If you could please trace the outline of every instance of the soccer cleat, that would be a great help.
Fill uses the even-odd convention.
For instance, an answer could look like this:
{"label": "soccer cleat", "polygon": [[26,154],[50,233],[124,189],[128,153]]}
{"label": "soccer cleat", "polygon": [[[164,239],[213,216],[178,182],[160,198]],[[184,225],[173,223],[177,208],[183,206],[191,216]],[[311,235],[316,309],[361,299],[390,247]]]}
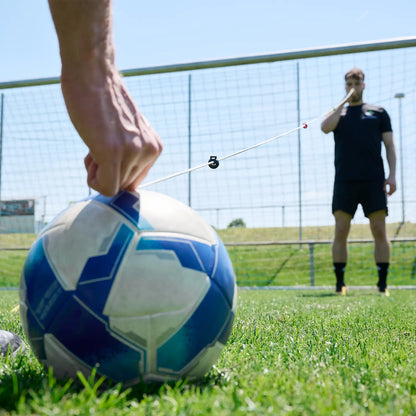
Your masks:
{"label": "soccer cleat", "polygon": [[336,291],[335,293],[339,295],[346,296],[347,294],[347,289],[345,285],[340,286],[342,287],[336,287]]}
{"label": "soccer cleat", "polygon": [[9,353],[15,356],[19,351],[24,352],[26,346],[22,339],[17,335],[11,332],[3,330],[0,330],[0,355],[6,355]]}
{"label": "soccer cleat", "polygon": [[386,288],[383,290],[379,289],[379,295],[389,297],[390,295],[390,293],[388,289]]}

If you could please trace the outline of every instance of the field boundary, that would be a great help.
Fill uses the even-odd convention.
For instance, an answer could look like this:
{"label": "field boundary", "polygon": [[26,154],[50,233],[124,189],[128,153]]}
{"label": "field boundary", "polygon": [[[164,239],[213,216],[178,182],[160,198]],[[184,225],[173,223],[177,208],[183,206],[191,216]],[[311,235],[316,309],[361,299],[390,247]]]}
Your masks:
{"label": "field boundary", "polygon": [[[238,290],[249,290],[253,291],[258,290],[277,290],[275,291],[282,290],[299,290],[299,291],[303,290],[307,291],[314,290],[312,291],[325,290],[334,290],[334,285],[328,286],[309,286],[303,285],[301,286],[237,286]],[[416,285],[390,285],[387,287],[391,290],[416,290]],[[377,288],[374,286],[365,285],[361,286],[347,286],[349,290],[374,290]],[[18,291],[20,287],[0,287],[0,291]]]}
{"label": "field boundary", "polygon": [[[327,286],[329,285],[323,286],[308,286],[302,285],[304,286],[238,286],[238,290],[333,290],[335,285]],[[391,290],[416,290],[416,285],[390,285],[387,287]],[[375,290],[377,286],[362,285],[364,286],[347,286],[348,290]]]}

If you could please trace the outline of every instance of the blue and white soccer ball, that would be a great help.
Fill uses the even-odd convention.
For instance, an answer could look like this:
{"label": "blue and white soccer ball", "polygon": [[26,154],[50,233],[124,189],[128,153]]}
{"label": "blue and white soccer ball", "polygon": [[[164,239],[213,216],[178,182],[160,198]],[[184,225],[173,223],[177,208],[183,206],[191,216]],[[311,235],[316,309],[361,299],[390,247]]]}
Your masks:
{"label": "blue and white soccer ball", "polygon": [[29,252],[22,274],[20,288],[20,309],[25,334],[36,356],[47,367],[52,366],[56,378],[76,377],[77,370],[88,376],[92,369],[114,381],[129,383],[171,380],[184,377],[192,380],[201,378],[217,360],[230,334],[236,307],[236,286],[234,272],[226,249],[214,230],[194,211],[177,200],[155,192],[141,191],[137,193],[121,192],[114,197],[97,196],[74,204],[59,215],[43,230]]}

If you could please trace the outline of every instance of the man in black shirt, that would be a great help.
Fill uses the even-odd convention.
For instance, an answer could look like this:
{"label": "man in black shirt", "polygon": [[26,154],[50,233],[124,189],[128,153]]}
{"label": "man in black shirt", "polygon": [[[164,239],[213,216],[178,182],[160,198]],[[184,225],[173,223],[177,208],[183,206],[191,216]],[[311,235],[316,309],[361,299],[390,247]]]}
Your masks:
{"label": "man in black shirt", "polygon": [[[395,148],[389,114],[381,107],[364,103],[362,97],[365,86],[363,70],[355,68],[346,73],[345,78],[346,98],[324,118],[321,124],[321,128],[324,133],[334,132],[335,145],[335,177],[332,210],[335,220],[335,233],[332,249],[332,254],[336,279],[336,292],[345,295],[346,287],[344,280],[344,273],[348,255],[347,240],[350,228],[351,221],[356,211],[358,204],[362,205],[365,216],[369,218],[370,226],[375,243],[374,256],[378,271],[379,279],[377,286],[380,293],[389,296],[387,285],[387,277],[390,258],[390,244],[386,231],[385,219],[388,212],[386,195],[392,195],[396,189],[396,181],[395,177],[396,163]],[[385,145],[387,161],[389,166],[389,174],[386,180],[381,152],[381,143]],[[348,106],[344,107],[347,102]]]}

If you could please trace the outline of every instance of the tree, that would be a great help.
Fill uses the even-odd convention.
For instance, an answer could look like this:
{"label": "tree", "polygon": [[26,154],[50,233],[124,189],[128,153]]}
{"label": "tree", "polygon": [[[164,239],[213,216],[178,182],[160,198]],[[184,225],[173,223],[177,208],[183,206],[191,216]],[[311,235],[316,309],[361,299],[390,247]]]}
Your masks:
{"label": "tree", "polygon": [[246,225],[243,219],[242,218],[238,218],[233,220],[229,223],[229,224],[227,228],[240,227],[246,227]]}

